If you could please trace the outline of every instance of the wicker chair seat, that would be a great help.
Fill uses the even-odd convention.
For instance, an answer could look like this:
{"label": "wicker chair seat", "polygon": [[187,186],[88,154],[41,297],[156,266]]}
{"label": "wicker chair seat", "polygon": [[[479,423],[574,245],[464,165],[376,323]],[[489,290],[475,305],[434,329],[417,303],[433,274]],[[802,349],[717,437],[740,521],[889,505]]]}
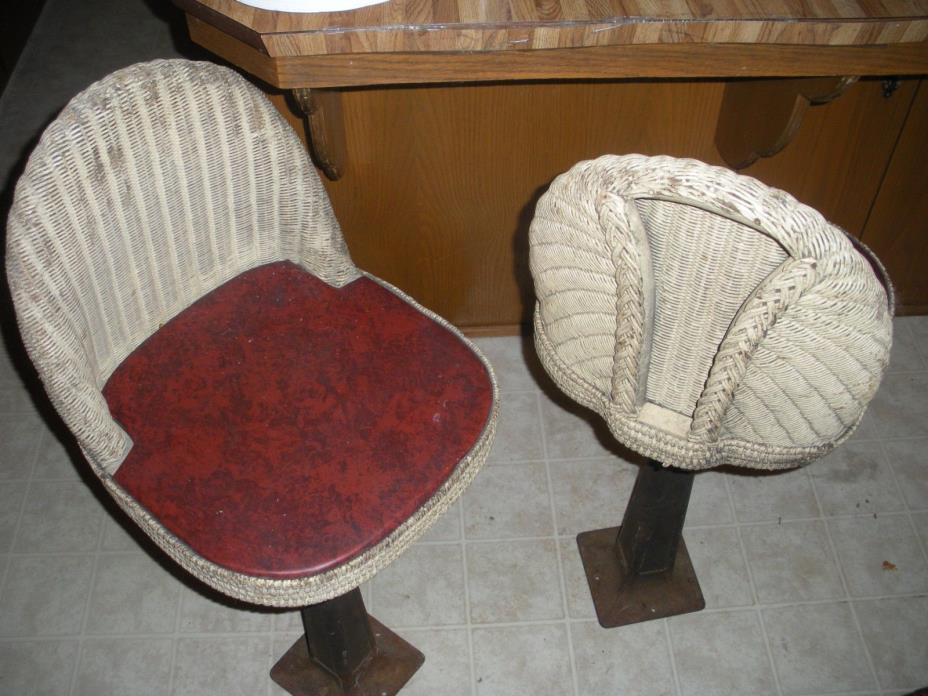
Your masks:
{"label": "wicker chair seat", "polygon": [[123,361],[103,389],[111,414],[133,440],[133,447],[113,478],[171,533],[208,561],[241,573],[280,578],[308,576],[338,567],[381,542],[431,500],[480,437],[492,410],[492,384],[485,366],[458,337],[373,280],[364,277],[336,290],[289,262],[278,262],[247,271],[205,296],[161,328]]}
{"label": "wicker chair seat", "polygon": [[346,595],[394,560],[442,514],[471,482],[488,455],[497,416],[497,390],[488,364],[458,330],[399,291],[355,267],[326,193],[297,135],[260,92],[231,70],[210,64],[175,60],[134,65],[112,74],[77,95],[44,132],[18,184],[8,223],[6,266],[23,341],[53,404],[105,489],[150,538],[193,576],[228,596],[266,606],[307,607]]}
{"label": "wicker chair seat", "polygon": [[538,299],[535,317],[536,348],[544,365],[562,391],[602,415],[619,441],[642,454],[679,468],[702,469],[724,464],[770,469],[796,466],[826,454],[853,432],[878,386],[890,355],[893,292],[878,261],[813,209],[753,179],[693,160],[630,155],[608,156],[579,164],[556,179],[539,202],[531,228],[531,267]]}

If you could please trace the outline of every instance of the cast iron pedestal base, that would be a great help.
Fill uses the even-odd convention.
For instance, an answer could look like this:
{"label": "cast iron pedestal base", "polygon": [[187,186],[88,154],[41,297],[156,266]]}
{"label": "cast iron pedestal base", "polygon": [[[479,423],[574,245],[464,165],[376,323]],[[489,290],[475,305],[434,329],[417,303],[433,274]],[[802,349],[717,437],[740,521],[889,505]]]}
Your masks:
{"label": "cast iron pedestal base", "polygon": [[338,679],[311,659],[305,635],[300,637],[271,670],[271,677],[280,686],[294,696],[394,696],[424,663],[425,655],[371,616],[369,620],[375,639],[375,650],[368,663],[357,670],[355,682],[349,688],[343,689]]}
{"label": "cast iron pedestal base", "polygon": [[627,577],[616,553],[616,542],[620,527],[615,527],[580,533],[576,538],[599,622],[602,627],[609,628],[701,610],[706,606],[694,569],[683,541],[680,539],[672,569],[665,572]]}

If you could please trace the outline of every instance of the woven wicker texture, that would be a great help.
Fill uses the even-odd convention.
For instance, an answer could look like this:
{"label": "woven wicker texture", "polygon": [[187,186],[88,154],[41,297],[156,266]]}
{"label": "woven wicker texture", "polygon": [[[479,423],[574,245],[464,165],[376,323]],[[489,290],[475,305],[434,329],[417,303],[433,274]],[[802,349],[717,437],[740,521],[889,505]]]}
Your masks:
{"label": "woven wicker texture", "polygon": [[538,300],[535,315],[536,348],[545,367],[565,393],[604,416],[617,440],[644,455],[680,468],[701,469],[726,464],[768,469],[792,467],[824,455],[852,433],[879,384],[891,348],[892,291],[879,262],[816,211],[751,178],[693,160],[633,155],[604,157],[579,164],[556,179],[539,202],[530,232],[531,266]]}
{"label": "woven wicker texture", "polygon": [[[119,363],[160,326],[202,296],[243,271],[272,261],[291,260],[336,288],[363,275],[351,261],[328,198],[296,134],[257,89],[231,70],[207,63],[173,60],[134,65],[112,74],[75,97],[43,134],[16,188],[7,231],[7,272],[23,340],[50,398],[98,476],[120,505],[167,553],[204,582],[233,597],[264,605],[299,606],[323,601],[355,588],[392,560],[446,510],[476,474],[489,449],[495,426],[496,406],[482,436],[437,493],[418,512],[383,541],[335,570],[295,580],[274,580],[235,573],[201,559],[132,499],[112,478],[133,443],[110,415],[100,390]],[[413,306],[458,335],[456,329],[397,290],[375,279]]]}

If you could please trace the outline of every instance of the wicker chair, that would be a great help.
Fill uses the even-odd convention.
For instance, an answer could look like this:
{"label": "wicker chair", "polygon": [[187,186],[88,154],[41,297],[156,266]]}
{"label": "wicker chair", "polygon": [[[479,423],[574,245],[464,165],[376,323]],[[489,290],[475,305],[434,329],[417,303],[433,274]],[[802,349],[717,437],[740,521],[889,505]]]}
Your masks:
{"label": "wicker chair", "polygon": [[531,268],[536,288],[535,345],[543,365],[561,391],[601,415],[618,441],[655,462],[642,467],[621,527],[582,533],[578,540],[601,625],[611,626],[701,609],[704,601],[680,536],[695,470],[724,465],[769,469],[792,468],[824,455],[852,434],[879,383],[889,357],[894,296],[878,261],[814,210],[755,180],[692,160],[633,155],[607,156],[579,164],[555,180],[539,202],[530,232]]}
{"label": "wicker chair", "polygon": [[421,664],[423,655],[367,616],[358,587],[394,559],[444,512],[472,480],[488,453],[497,418],[497,390],[489,364],[458,331],[404,294],[354,266],[323,188],[297,136],[259,91],[230,70],[207,63],[156,61],[119,70],[78,95],[45,131],[18,184],[8,226],[7,271],[22,337],[53,405],[76,438],[94,474],[132,520],[174,560],[201,581],[230,597],[269,607],[301,607],[306,634],[276,666],[271,676],[293,693],[320,693],[360,682],[372,693],[395,693]]}

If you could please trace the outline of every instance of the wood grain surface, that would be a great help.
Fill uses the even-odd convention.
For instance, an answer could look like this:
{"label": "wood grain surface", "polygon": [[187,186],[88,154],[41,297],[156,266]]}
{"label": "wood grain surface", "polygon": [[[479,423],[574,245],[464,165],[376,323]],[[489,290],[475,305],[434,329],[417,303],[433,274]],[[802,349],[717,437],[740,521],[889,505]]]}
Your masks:
{"label": "wood grain surface", "polygon": [[[723,164],[713,141],[725,82],[607,82],[446,86],[347,90],[342,93],[349,166],[341,181],[325,182],[355,260],[360,266],[400,286],[418,300],[471,332],[514,332],[528,320],[534,299],[528,267],[527,233],[536,202],[551,180],[580,160],[610,153],[670,154]],[[833,102],[809,110],[793,142],[775,157],[757,162],[743,172],[785,189],[858,236],[862,232],[915,93],[916,80],[906,80],[890,98],[884,98],[879,80],[862,80]]]}
{"label": "wood grain surface", "polygon": [[916,94],[862,235],[862,240],[872,248],[884,263],[896,288],[900,313],[928,313],[928,179],[925,175],[926,168],[925,159],[928,152],[928,84],[921,80]]}
{"label": "wood grain surface", "polygon": [[[527,232],[535,202],[554,176],[580,160],[610,153],[672,154],[723,164],[714,142],[726,84],[718,78],[928,75],[928,0],[753,2],[746,0],[642,2],[541,0],[532,3],[398,0],[352,12],[305,15],[262,12],[229,0],[174,0],[188,12],[189,31],[196,42],[276,88],[342,87],[345,176],[326,183],[356,261],[472,333],[515,332],[528,321],[534,300],[527,265]],[[893,155],[904,124],[916,134],[902,139],[923,148],[928,116],[912,107],[918,79],[906,79],[892,97],[884,98],[879,79],[862,79],[837,100],[808,110],[791,143],[776,156],[756,162],[743,172],[789,191],[859,237],[865,227],[871,243],[881,239],[908,306],[928,305],[928,290],[924,287],[924,227],[906,217],[904,200],[926,200],[923,155]],[[884,175],[893,190],[883,194]],[[283,94],[274,99],[286,111]]]}
{"label": "wood grain surface", "polygon": [[566,79],[776,77],[847,75],[918,75],[928,73],[928,42],[854,46],[754,44],[698,44],[690,43],[601,46],[545,50],[333,54],[272,57],[227,28],[188,14],[188,26],[192,40],[240,68],[274,86],[282,88],[347,86]]}
{"label": "wood grain surface", "polygon": [[283,13],[256,9],[232,0],[175,0],[185,11],[215,24],[224,22],[238,25],[238,36],[247,42],[258,40],[270,56],[285,56],[407,52],[494,51],[676,43],[711,43],[865,45],[924,41],[928,36],[928,0],[808,0],[801,2],[786,0],[701,2],[697,0],[672,0],[665,2],[622,0],[541,0],[534,2],[487,2],[479,0],[395,0],[352,11],[332,13]]}
{"label": "wood grain surface", "polygon": [[733,81],[726,86],[716,133],[715,143],[726,164],[734,169],[743,169],[763,157],[771,157],[787,146],[801,125],[803,117],[810,106],[823,104],[840,96],[857,78],[853,76]]}

